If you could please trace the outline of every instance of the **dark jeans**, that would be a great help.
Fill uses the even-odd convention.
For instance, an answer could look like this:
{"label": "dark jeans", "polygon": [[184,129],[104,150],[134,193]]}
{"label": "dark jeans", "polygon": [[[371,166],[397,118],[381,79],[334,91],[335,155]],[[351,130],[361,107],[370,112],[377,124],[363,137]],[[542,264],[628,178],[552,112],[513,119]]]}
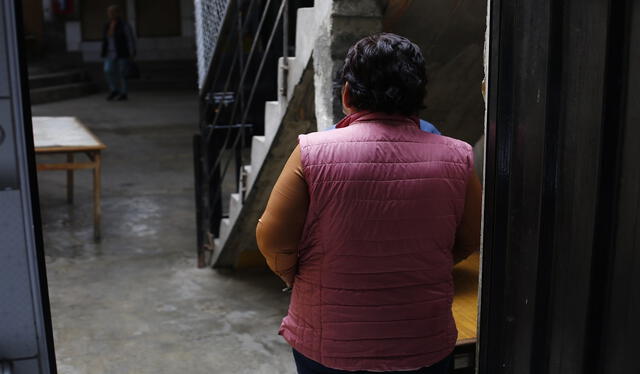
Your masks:
{"label": "dark jeans", "polygon": [[[299,374],[357,374],[374,373],[376,372],[362,371],[347,371],[328,368],[304,356],[295,350],[293,350],[294,357],[298,373]],[[441,361],[431,366],[413,371],[402,371],[386,372],[384,373],[409,374],[446,374],[450,373],[452,362],[452,355],[451,355]]]}
{"label": "dark jeans", "polygon": [[126,72],[130,63],[128,58],[106,58],[104,61],[104,71],[106,80],[110,91],[126,95],[128,91],[128,85],[126,77]]}

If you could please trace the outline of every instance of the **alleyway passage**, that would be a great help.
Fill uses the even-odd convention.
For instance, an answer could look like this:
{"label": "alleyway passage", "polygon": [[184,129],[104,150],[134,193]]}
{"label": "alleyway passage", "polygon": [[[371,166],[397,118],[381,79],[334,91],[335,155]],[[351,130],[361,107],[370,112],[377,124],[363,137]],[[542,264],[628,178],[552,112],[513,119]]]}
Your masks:
{"label": "alleyway passage", "polygon": [[198,118],[197,98],[195,92],[162,92],[133,92],[129,102],[105,102],[103,95],[34,106],[33,116],[75,116],[93,131],[108,147],[103,153],[102,243],[97,244],[92,241],[91,172],[82,170],[76,173],[75,204],[67,205],[64,172],[39,172],[39,182],[58,369],[61,374],[168,373],[174,374],[221,373],[294,373],[290,349],[276,333],[280,320],[285,313],[288,296],[280,292],[281,284],[267,272],[228,274],[208,269],[195,269],[195,229],[191,140]]}

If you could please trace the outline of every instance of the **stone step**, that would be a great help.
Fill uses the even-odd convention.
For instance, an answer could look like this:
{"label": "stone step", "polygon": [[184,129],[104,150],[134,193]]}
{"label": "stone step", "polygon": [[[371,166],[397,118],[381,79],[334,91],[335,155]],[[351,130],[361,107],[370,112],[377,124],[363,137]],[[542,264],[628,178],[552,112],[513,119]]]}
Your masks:
{"label": "stone step", "polygon": [[216,258],[219,254],[221,252],[222,246],[222,242],[219,238],[215,238],[214,241],[214,250],[213,255],[212,257]]}
{"label": "stone step", "polygon": [[318,17],[317,8],[299,8],[297,12],[295,50],[295,57],[290,57],[288,61],[288,74],[287,85],[288,87],[287,98],[291,99],[295,87],[300,81],[310,58],[315,44],[315,38],[317,37]]}
{"label": "stone step", "polygon": [[51,73],[33,74],[29,75],[29,87],[31,90],[41,88],[53,86],[59,86],[74,83],[87,82],[87,74],[86,70],[70,70],[59,72]]}
{"label": "stone step", "polygon": [[28,74],[43,74],[75,70],[85,69],[87,65],[82,56],[82,52],[78,51],[71,52],[60,49],[54,47],[47,51],[45,58],[37,58],[28,60]]}
{"label": "stone step", "polygon": [[85,96],[96,92],[97,90],[95,84],[88,82],[82,82],[78,83],[74,83],[38,88],[30,90],[31,104],[39,104],[75,98]]}
{"label": "stone step", "polygon": [[268,151],[268,145],[265,136],[255,136],[252,138],[251,157],[251,167],[253,172],[258,172],[262,166],[265,158]]}
{"label": "stone step", "polygon": [[265,104],[265,117],[264,121],[265,131],[265,137],[268,143],[271,143],[278,131],[280,124],[282,120],[282,114],[280,102],[276,101],[266,101]]}
{"label": "stone step", "polygon": [[252,169],[251,165],[246,165],[243,167],[246,174],[249,175],[252,173]]}
{"label": "stone step", "polygon": [[230,233],[232,226],[231,220],[227,218],[221,220],[220,225],[220,231],[219,238],[221,247],[223,247]]}
{"label": "stone step", "polygon": [[38,66],[28,65],[28,76],[35,75],[47,74],[51,72],[50,70],[43,66]]}
{"label": "stone step", "polygon": [[248,194],[251,190],[256,180],[257,175],[261,168],[265,158],[270,146],[265,136],[252,136],[251,157],[251,164],[244,166],[245,173],[247,174],[247,178],[246,193]]}
{"label": "stone step", "polygon": [[[278,69],[277,73],[278,79],[278,89],[277,89],[279,101],[284,109],[288,106],[288,101],[291,97],[297,81],[291,78],[297,74],[298,69],[297,66],[300,65],[296,63],[296,57],[287,57],[287,64],[285,70],[284,57],[280,57],[278,60]],[[287,83],[287,89],[286,96],[281,94],[282,90],[282,84],[284,81],[283,76],[285,73],[286,69]]]}
{"label": "stone step", "polygon": [[229,212],[229,216],[231,221],[235,221],[239,215],[240,212],[242,208],[242,201],[241,194],[239,193],[232,193],[230,196]]}
{"label": "stone step", "polygon": [[252,168],[251,165],[246,165],[244,166],[243,167],[244,171],[247,176],[247,180],[245,188],[246,188],[245,193],[248,193],[251,189],[255,180],[255,176],[252,172]]}

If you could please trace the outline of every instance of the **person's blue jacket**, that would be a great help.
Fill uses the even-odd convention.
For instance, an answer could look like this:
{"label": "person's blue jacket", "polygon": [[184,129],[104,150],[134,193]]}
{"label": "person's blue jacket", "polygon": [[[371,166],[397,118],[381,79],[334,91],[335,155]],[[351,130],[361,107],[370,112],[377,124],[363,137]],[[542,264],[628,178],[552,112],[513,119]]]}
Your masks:
{"label": "person's blue jacket", "polygon": [[[420,120],[420,129],[426,132],[432,133],[437,135],[441,135],[441,134],[437,128],[431,123],[425,120],[421,119]],[[335,124],[328,129],[326,130],[330,130],[335,129],[336,125]]]}
{"label": "person's blue jacket", "polygon": [[425,120],[421,119],[420,120],[420,129],[426,132],[432,133],[437,135],[441,135],[440,131],[431,123]]}

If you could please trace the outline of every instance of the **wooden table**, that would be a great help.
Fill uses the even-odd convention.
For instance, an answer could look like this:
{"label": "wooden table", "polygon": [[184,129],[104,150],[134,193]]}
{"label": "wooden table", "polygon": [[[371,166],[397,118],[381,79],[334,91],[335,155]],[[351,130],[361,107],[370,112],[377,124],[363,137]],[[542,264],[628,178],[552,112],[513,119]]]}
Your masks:
{"label": "wooden table", "polygon": [[458,338],[457,345],[462,345],[476,342],[477,334],[478,291],[479,269],[479,252],[476,252],[464,261],[454,267],[454,272],[455,294],[452,308],[458,331]]}
{"label": "wooden table", "polygon": [[[94,237],[97,242],[101,236],[100,226],[101,216],[101,151],[106,147],[93,133],[74,117],[32,117],[35,149],[37,155],[50,154],[66,154],[66,163],[38,163],[37,170],[65,170],[67,174],[67,203],[73,203],[74,171],[80,169],[91,169],[93,173],[93,204],[94,226]],[[84,154],[88,157],[88,161],[77,162],[75,157],[77,153]]]}

